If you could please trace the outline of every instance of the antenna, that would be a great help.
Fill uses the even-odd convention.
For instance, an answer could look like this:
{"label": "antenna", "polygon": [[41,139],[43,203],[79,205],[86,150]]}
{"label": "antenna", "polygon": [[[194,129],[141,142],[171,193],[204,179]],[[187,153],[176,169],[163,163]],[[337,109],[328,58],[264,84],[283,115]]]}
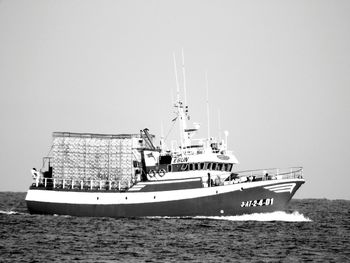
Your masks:
{"label": "antenna", "polygon": [[161,123],[161,135],[160,142],[161,150],[164,151],[164,145],[165,147],[164,142],[164,132],[163,123]]}
{"label": "antenna", "polygon": [[176,64],[176,60],[175,53],[173,53],[174,66],[175,74],[176,81],[177,95],[177,102],[181,101],[180,100],[180,95],[179,86],[178,77]]}
{"label": "antenna", "polygon": [[183,127],[184,125],[184,123],[182,119],[183,117],[181,113],[179,112],[181,112],[182,104],[180,100],[180,94],[178,78],[177,72],[176,61],[175,53],[173,53],[174,65],[175,74],[177,91],[177,101],[175,105],[175,106],[177,109],[177,116],[179,119],[179,128],[180,132],[181,148],[183,145],[184,136],[183,132],[185,131],[183,131],[185,127]]}
{"label": "antenna", "polygon": [[219,108],[218,111],[218,121],[219,135],[219,141],[221,141],[221,112]]}
{"label": "antenna", "polygon": [[209,107],[209,95],[208,78],[208,74],[206,70],[205,74],[206,78],[206,98],[207,114],[207,122],[208,126],[207,128],[208,136],[208,140],[210,137],[210,124]]}
{"label": "antenna", "polygon": [[182,48],[182,64],[183,80],[184,96],[184,104],[186,108],[187,105],[187,100],[186,83],[185,68],[184,56],[184,52]]}

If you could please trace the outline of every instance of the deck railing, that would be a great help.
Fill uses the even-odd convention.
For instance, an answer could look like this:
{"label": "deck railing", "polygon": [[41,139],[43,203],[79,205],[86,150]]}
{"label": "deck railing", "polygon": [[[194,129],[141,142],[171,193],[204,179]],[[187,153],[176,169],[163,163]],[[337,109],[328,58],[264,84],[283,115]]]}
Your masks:
{"label": "deck railing", "polygon": [[38,177],[33,181],[32,187],[41,188],[51,189],[55,189],[60,190],[58,189],[79,190],[110,190],[121,191],[126,190],[132,187],[136,182],[132,180],[128,181],[103,180],[84,180],[74,179],[48,178]]}
{"label": "deck railing", "polygon": [[273,168],[254,170],[248,170],[235,172],[234,174],[235,175],[230,178],[230,181],[240,182],[253,181],[276,180],[274,179],[294,179],[299,178],[299,179],[303,178],[303,168],[301,167],[292,167],[290,168]]}

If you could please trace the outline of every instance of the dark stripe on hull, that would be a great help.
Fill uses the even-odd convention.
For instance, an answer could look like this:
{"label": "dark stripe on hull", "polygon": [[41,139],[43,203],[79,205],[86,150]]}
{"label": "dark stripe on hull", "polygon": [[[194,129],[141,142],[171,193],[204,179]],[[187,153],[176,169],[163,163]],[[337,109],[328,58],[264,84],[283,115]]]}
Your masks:
{"label": "dark stripe on hull", "polygon": [[198,179],[193,181],[175,182],[166,183],[166,181],[163,182],[165,183],[159,184],[152,184],[144,185],[146,186],[139,191],[141,192],[150,192],[163,191],[180,190],[189,189],[202,188],[203,186],[201,179]]}
{"label": "dark stripe on hull", "polygon": [[[261,186],[253,188],[210,196],[181,200],[161,202],[132,204],[113,204],[109,205],[93,204],[78,204],[52,203],[32,201],[27,201],[28,211],[34,214],[54,214],[78,216],[97,217],[133,217],[156,216],[206,216],[235,215],[270,212],[284,210],[286,205],[301,185],[303,182],[298,181],[292,192],[275,193],[275,192],[265,189]],[[242,202],[265,199],[270,199],[273,198],[273,205],[241,207]]]}

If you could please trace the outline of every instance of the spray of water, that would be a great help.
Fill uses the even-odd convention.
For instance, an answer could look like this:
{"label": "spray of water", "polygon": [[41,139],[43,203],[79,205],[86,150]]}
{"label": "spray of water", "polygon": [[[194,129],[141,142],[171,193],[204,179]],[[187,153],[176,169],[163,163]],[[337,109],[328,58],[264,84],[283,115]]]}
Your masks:
{"label": "spray of water", "polygon": [[207,219],[219,220],[236,221],[274,221],[295,222],[311,222],[312,220],[297,211],[295,211],[292,213],[288,213],[281,211],[275,211],[277,212],[265,213],[261,213],[247,214],[235,216],[224,216],[202,217],[196,217],[194,218],[202,219],[206,218]]}
{"label": "spray of water", "polygon": [[[288,213],[281,211],[275,211],[277,212],[265,213],[260,213],[248,214],[233,216],[207,216],[185,217],[177,217],[161,216],[143,217],[150,219],[167,219],[178,218],[180,219],[182,218],[191,219],[189,218],[198,219],[225,220],[228,221],[273,221],[296,222],[312,222],[312,220],[295,210],[293,213]],[[21,214],[25,214],[16,211],[10,210],[0,210],[0,214],[14,215]],[[56,213],[54,216],[58,216]],[[68,215],[64,217],[69,217]]]}
{"label": "spray of water", "polygon": [[18,214],[18,212],[11,210],[0,210],[0,214],[5,214],[9,215]]}
{"label": "spray of water", "polygon": [[295,210],[293,213],[287,213],[283,211],[275,211],[277,212],[265,213],[260,213],[248,214],[233,216],[203,216],[187,217],[189,216],[183,217],[163,216],[159,216],[143,217],[150,219],[208,219],[215,220],[238,221],[273,221],[296,222],[312,222],[312,220]]}

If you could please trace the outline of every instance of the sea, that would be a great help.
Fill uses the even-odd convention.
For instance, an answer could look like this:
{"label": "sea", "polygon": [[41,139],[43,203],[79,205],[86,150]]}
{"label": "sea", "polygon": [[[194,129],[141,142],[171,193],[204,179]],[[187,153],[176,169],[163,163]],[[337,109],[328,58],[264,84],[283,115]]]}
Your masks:
{"label": "sea", "polygon": [[270,213],[236,216],[210,217],[153,217],[124,219],[102,218],[90,218],[52,215],[29,215],[25,202],[25,193],[0,192],[0,262],[7,262],[188,262],[324,262],[350,262],[350,200],[304,199],[295,199],[291,201],[286,211]]}

